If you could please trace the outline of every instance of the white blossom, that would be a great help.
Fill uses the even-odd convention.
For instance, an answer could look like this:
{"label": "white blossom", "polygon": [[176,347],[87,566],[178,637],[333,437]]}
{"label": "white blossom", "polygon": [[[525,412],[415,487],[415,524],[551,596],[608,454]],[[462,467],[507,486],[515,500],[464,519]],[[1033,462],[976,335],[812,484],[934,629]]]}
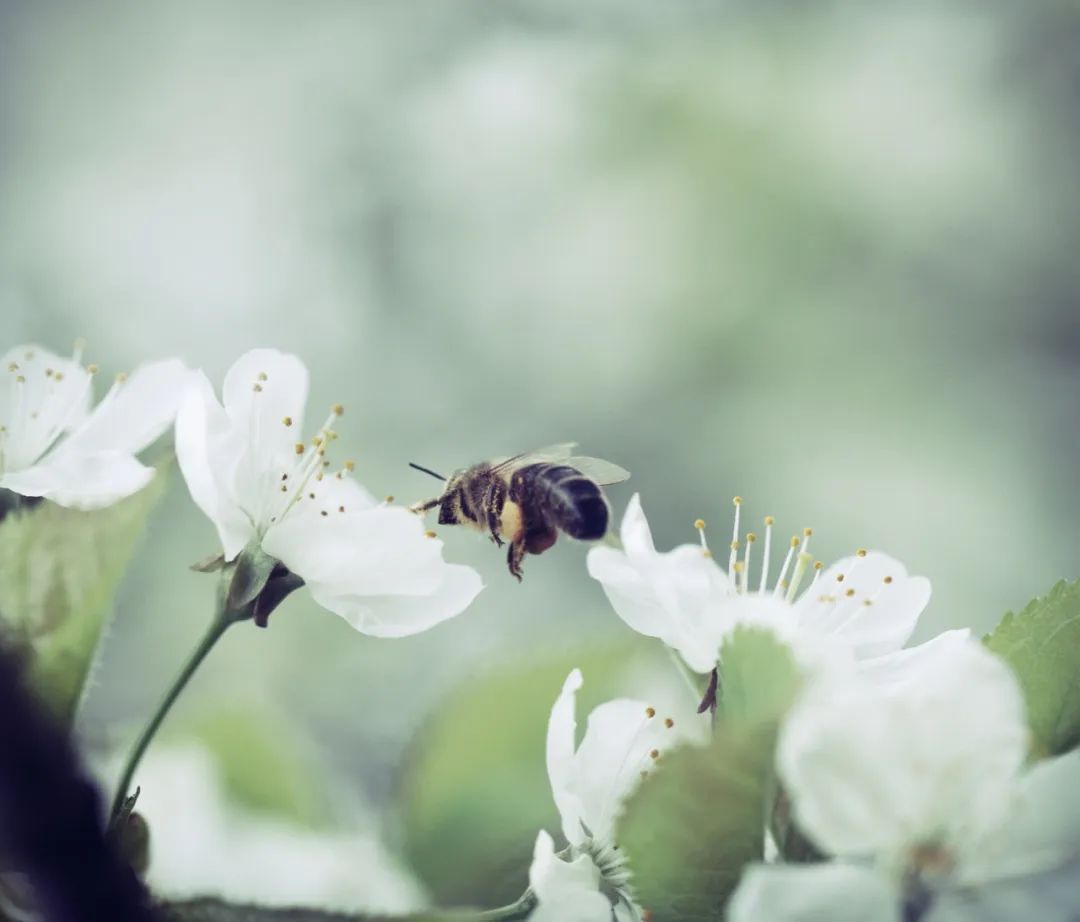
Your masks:
{"label": "white blossom", "polygon": [[[546,750],[546,761],[553,797],[561,819],[562,831],[569,844],[569,858],[565,861],[555,856],[550,838],[543,831],[538,839],[530,879],[541,904],[533,918],[609,921],[613,910],[619,920],[639,920],[640,912],[633,901],[629,875],[615,843],[615,828],[627,797],[659,764],[664,753],[683,744],[702,744],[708,737],[708,720],[694,712],[693,703],[687,700],[680,707],[663,712],[642,701],[621,698],[606,702],[591,711],[580,746],[576,744],[576,695],[584,679],[576,668],[567,678],[549,717]],[[598,891],[606,904],[606,915],[600,901],[593,898]]]}
{"label": "white blossom", "polygon": [[333,427],[344,408],[335,405],[313,439],[305,441],[301,435],[308,388],[308,371],[298,357],[268,349],[257,349],[242,355],[227,373],[223,388],[223,403],[219,403],[207,378],[201,373],[181,404],[176,423],[177,458],[193,499],[217,528],[226,562],[235,559],[246,546],[255,545],[304,581],[316,601],[368,635],[395,637],[420,632],[464,610],[482,588],[478,574],[469,567],[447,564],[442,558],[442,542],[425,532],[421,519],[404,508],[376,499],[352,477],[352,461],[333,469],[328,454],[338,435]]}
{"label": "white blossom", "polygon": [[[1080,756],[1075,753],[1025,770],[1028,736],[1020,688],[1008,667],[973,640],[942,656],[927,658],[903,680],[884,688],[857,674],[834,673],[810,682],[784,720],[778,743],[777,766],[800,828],[818,847],[838,860],[810,867],[756,866],[748,871],[731,903],[729,918],[736,922],[773,918],[778,922],[825,917],[856,920],[941,919],[997,882],[1053,871],[1080,857],[1080,811],[1074,794],[1080,779]],[[1080,886],[1074,884],[1072,899],[1080,898]],[[1057,918],[1047,910],[1039,919]]]}
{"label": "white blossom", "polygon": [[98,405],[92,409],[92,382],[97,367],[81,365],[81,345],[72,358],[65,358],[32,343],[12,348],[0,361],[0,488],[23,496],[45,498],[64,506],[82,509],[102,508],[142,489],[155,473],[135,458],[173,423],[180,397],[191,374],[182,362],[174,358],[140,366],[130,375],[120,375]]}
{"label": "white blossom", "polygon": [[[804,662],[840,651],[884,676],[899,673],[910,662],[913,651],[899,651],[909,639],[930,596],[930,584],[925,578],[909,576],[903,564],[882,552],[860,550],[826,568],[809,553],[811,528],[790,539],[776,582],[770,583],[773,517],[765,517],[759,574],[754,572],[758,534],[739,536],[741,499],[735,498],[735,519],[727,571],[717,563],[705,540],[704,522],[695,523],[701,535],[700,543],[683,545],[668,552],[657,552],[638,494],[628,504],[621,526],[622,550],[602,546],[589,550],[588,572],[601,583],[615,611],[629,626],[674,648],[693,671],[704,674],[715,668],[722,641],[739,625],[761,625],[778,633]],[[967,638],[967,630],[943,634],[931,644],[950,647]]]}

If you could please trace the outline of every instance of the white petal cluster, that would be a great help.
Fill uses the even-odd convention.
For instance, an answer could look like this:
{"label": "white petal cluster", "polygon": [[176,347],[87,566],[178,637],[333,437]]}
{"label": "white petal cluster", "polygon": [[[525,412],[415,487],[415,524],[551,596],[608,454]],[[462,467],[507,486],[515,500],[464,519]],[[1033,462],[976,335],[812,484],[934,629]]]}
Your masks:
{"label": "white petal cluster", "polygon": [[191,373],[177,358],[142,365],[130,375],[120,375],[98,406],[91,408],[94,366],[82,366],[78,348],[74,358],[64,358],[36,344],[13,347],[0,360],[0,488],[25,497],[45,498],[64,506],[82,509],[103,508],[142,489],[153,476],[153,469],[139,462],[136,455],[170,428]]}
{"label": "white petal cluster", "polygon": [[[900,652],[910,637],[930,597],[930,584],[925,578],[910,576],[900,562],[883,553],[862,550],[825,568],[808,553],[811,530],[792,538],[775,584],[769,586],[772,517],[766,518],[760,577],[752,572],[757,535],[751,533],[740,541],[738,514],[742,500],[735,499],[736,517],[728,570],[721,568],[704,541],[704,523],[697,523],[702,533],[702,543],[684,545],[667,552],[657,551],[638,495],[632,497],[621,524],[622,550],[599,546],[589,551],[588,570],[602,585],[614,609],[629,626],[674,648],[693,671],[706,674],[716,666],[720,645],[738,625],[755,625],[770,628],[788,642],[805,665],[842,653],[885,677],[904,672],[915,650]],[[965,639],[966,630],[944,634],[935,643],[950,645]]]}
{"label": "white petal cluster", "polygon": [[571,671],[551,711],[547,732],[546,761],[553,797],[560,815],[563,834],[569,844],[567,861],[556,856],[550,835],[540,831],[529,879],[540,905],[531,918],[610,922],[612,911],[620,921],[640,919],[640,911],[633,902],[628,873],[615,847],[614,832],[626,799],[642,780],[659,767],[661,756],[679,745],[704,743],[708,736],[708,723],[687,700],[675,710],[662,713],[643,701],[619,698],[600,705],[590,713],[583,738],[577,745],[576,694],[584,682],[580,670]]}
{"label": "white petal cluster", "polygon": [[[1080,855],[1080,808],[1074,794],[1080,779],[1080,755],[1074,753],[1031,770],[1024,768],[1029,739],[1020,689],[1008,666],[971,639],[942,655],[926,658],[902,680],[884,687],[856,673],[838,671],[811,681],[783,722],[776,757],[780,777],[792,800],[799,827],[835,862],[806,867],[760,866],[748,870],[728,910],[733,922],[822,918],[876,920],[947,918],[950,902],[966,900],[993,882],[1049,871]],[[1080,880],[1070,895],[1080,902]]]}
{"label": "white petal cluster", "polygon": [[336,406],[315,436],[306,442],[301,435],[308,388],[308,370],[297,357],[267,348],[245,353],[227,373],[220,403],[202,372],[183,400],[176,419],[176,447],[179,463],[193,500],[215,525],[227,562],[253,543],[305,581],[314,599],[365,634],[394,638],[422,631],[464,610],[482,588],[480,578],[472,568],[448,564],[442,558],[442,542],[425,532],[421,520],[407,510],[376,499],[351,476],[351,461],[334,470],[327,454],[337,435],[332,426],[343,409]]}

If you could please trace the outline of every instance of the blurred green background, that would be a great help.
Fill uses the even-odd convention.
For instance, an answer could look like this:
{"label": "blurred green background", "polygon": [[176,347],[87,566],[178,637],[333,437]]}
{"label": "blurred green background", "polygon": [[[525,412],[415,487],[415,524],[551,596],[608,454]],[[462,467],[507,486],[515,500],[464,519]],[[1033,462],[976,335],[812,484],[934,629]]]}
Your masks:
{"label": "blurred green background", "polygon": [[[436,484],[405,466],[411,459],[440,470],[569,438],[633,471],[631,484],[610,491],[617,512],[639,490],[661,548],[694,539],[692,519],[704,516],[722,544],[735,492],[754,521],[771,512],[788,529],[814,525],[817,554],[827,560],[862,545],[886,549],[932,580],[935,593],[918,638],[958,625],[987,631],[1002,613],[1080,569],[1077,425],[1080,421],[1080,309],[1078,305],[1080,10],[1076,4],[591,2],[0,4],[0,303],[5,344],[34,340],[62,351],[81,334],[90,359],[110,373],[176,353],[217,380],[242,350],[262,345],[297,351],[312,367],[312,411],[343,401],[343,447],[372,491],[424,499]],[[169,723],[180,757],[160,770],[175,792],[199,776],[208,810],[288,819],[282,850],[315,830],[363,839],[339,881],[312,880],[300,896],[401,909],[425,900],[491,902],[520,893],[537,824],[556,830],[541,760],[546,713],[570,664],[587,665],[585,704],[654,680],[656,652],[622,625],[584,569],[584,549],[567,541],[528,563],[520,587],[484,539],[444,532],[449,558],[477,566],[489,586],[468,613],[418,638],[369,640],[297,596],[260,632],[246,626],[229,634]],[[214,585],[186,565],[214,550],[214,535],[175,475],[118,596],[115,622],[79,728],[91,751],[104,754],[124,745],[207,620]],[[256,861],[235,836],[199,837],[158,869],[165,888],[215,889],[214,867]],[[190,747],[196,733],[218,754],[217,778]],[[164,803],[156,841],[171,841]],[[393,856],[414,860],[417,880]]]}

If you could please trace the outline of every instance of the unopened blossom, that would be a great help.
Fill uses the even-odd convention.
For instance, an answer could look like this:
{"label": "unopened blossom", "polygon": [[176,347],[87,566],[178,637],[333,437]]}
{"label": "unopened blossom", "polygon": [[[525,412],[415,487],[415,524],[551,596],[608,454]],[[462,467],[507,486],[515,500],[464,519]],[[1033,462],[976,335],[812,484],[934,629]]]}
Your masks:
{"label": "unopened blossom", "polygon": [[1080,905],[1080,881],[1075,874],[1053,875],[1080,859],[1080,811],[1075,794],[1080,778],[1080,756],[1076,753],[1026,769],[1028,738],[1022,694],[1008,666],[971,639],[945,656],[926,658],[903,680],[885,689],[857,673],[835,673],[810,682],[784,720],[778,742],[777,765],[801,830],[834,861],[812,866],[755,866],[747,871],[729,909],[732,922],[768,919],[783,922],[814,918],[890,922],[960,918],[990,888],[1036,875],[1049,875],[1052,904],[1040,896],[1036,885],[1027,896],[1040,921],[1073,918],[1054,909]]}
{"label": "unopened blossom", "polygon": [[576,746],[576,694],[583,682],[581,672],[575,668],[567,678],[549,717],[546,751],[547,770],[562,829],[569,846],[564,859],[555,855],[550,835],[540,832],[529,880],[540,904],[531,918],[535,920],[571,920],[609,922],[613,911],[619,922],[641,919],[641,910],[634,904],[629,873],[616,847],[615,828],[626,799],[643,779],[659,768],[664,754],[681,745],[700,743],[707,739],[708,725],[688,700],[675,710],[661,711],[646,702],[619,698],[600,705],[591,712],[581,744]]}
{"label": "unopened blossom", "polygon": [[191,373],[177,358],[141,365],[130,375],[119,375],[102,400],[92,408],[92,382],[98,367],[81,363],[81,345],[71,358],[62,357],[40,346],[29,343],[9,350],[0,360],[0,488],[25,497],[46,498],[58,504],[79,509],[92,509],[107,506],[142,489],[155,473],[135,457],[172,425],[180,398]]}
{"label": "unopened blossom", "polygon": [[303,438],[304,412],[308,389],[308,371],[298,357],[269,349],[257,349],[242,355],[226,374],[221,403],[201,372],[180,406],[176,427],[177,458],[193,499],[216,527],[226,562],[234,560],[245,548],[260,550],[306,584],[316,602],[344,618],[356,629],[375,636],[402,636],[422,631],[464,610],[481,589],[481,579],[473,569],[444,562],[441,542],[425,529],[420,519],[405,509],[376,499],[353,478],[353,461],[331,462],[336,423],[345,408],[334,405],[312,438]]}
{"label": "unopened blossom", "polygon": [[[701,541],[664,552],[657,551],[638,495],[633,495],[621,523],[622,550],[602,546],[589,550],[588,572],[601,583],[615,611],[635,631],[658,638],[677,651],[692,670],[706,674],[716,667],[720,646],[737,625],[769,627],[792,645],[799,658],[817,657],[840,651],[876,670],[897,671],[913,651],[902,651],[930,597],[930,584],[924,577],[910,576],[899,561],[881,552],[860,550],[826,568],[808,552],[813,530],[806,529],[786,542],[779,571],[772,569],[774,517],[765,517],[762,541],[755,532],[740,537],[741,499],[735,498],[735,519],[726,570],[718,564],[705,540],[704,521],[695,522]],[[948,632],[931,643],[949,645],[965,640],[967,631]]]}

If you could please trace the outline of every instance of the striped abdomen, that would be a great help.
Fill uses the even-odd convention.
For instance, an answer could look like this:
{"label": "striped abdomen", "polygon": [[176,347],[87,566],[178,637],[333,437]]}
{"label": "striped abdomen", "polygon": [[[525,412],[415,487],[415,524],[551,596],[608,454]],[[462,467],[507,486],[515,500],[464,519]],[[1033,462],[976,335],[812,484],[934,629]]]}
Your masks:
{"label": "striped abdomen", "polygon": [[597,483],[569,465],[549,463],[534,463],[526,466],[515,472],[511,480],[510,497],[522,507],[524,521],[541,520],[564,531],[572,537],[582,540],[598,540],[606,534],[609,516],[607,503]]}

